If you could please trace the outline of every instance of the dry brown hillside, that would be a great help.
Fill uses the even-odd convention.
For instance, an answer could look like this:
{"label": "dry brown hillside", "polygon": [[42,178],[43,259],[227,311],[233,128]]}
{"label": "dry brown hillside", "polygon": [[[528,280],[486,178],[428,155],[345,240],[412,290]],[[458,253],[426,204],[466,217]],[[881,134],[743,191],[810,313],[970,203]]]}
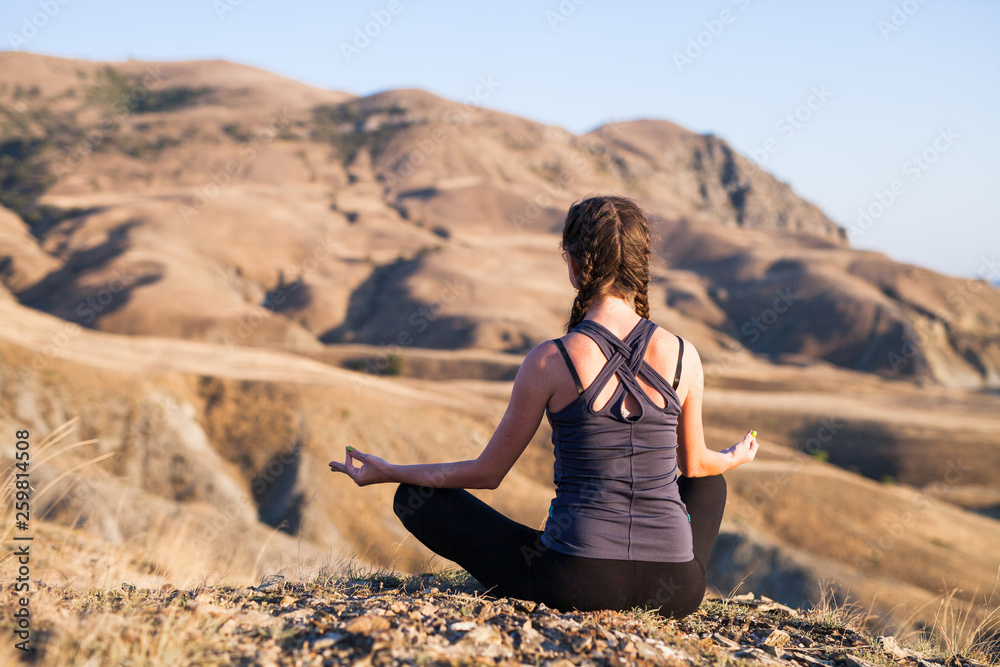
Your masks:
{"label": "dry brown hillside", "polygon": [[[30,429],[37,442],[72,419],[72,430],[35,463],[40,556],[71,585],[85,581],[111,585],[121,571],[101,571],[101,561],[60,568],[70,545],[92,540],[122,550],[135,583],[186,585],[206,580],[244,584],[263,573],[314,570],[350,554],[407,572],[424,569],[431,555],[405,532],[389,508],[392,487],[357,488],[325,465],[349,443],[403,464],[472,458],[484,447],[500,419],[524,352],[563,331],[573,297],[558,250],[560,219],[571,202],[593,191],[633,195],[650,214],[653,243],[652,320],[694,342],[707,365],[706,426],[711,446],[722,449],[754,426],[764,444],[758,462],[729,474],[730,506],[711,577],[724,593],[739,585],[798,606],[817,599],[822,581],[886,619],[911,627],[934,623],[935,602],[949,591],[973,619],[986,615],[1000,560],[1000,292],[983,282],[958,280],[849,247],[836,223],[712,135],[698,135],[666,121],[616,122],[582,135],[416,90],[390,91],[362,98],[314,88],[232,62],[96,63],[0,52],[0,430]],[[500,489],[479,495],[521,522],[540,526],[553,492],[550,436],[545,422]],[[10,441],[0,438],[0,459],[14,461]]]}
{"label": "dry brown hillside", "polygon": [[[33,473],[35,486],[48,489],[34,498],[36,515],[54,526],[74,528],[141,554],[142,570],[128,574],[145,585],[185,585],[203,580],[245,583],[265,572],[311,572],[352,555],[403,571],[421,571],[437,560],[407,534],[391,511],[392,486],[356,489],[346,477],[329,473],[326,463],[350,443],[403,463],[473,458],[487,442],[506,404],[511,382],[479,379],[430,380],[350,371],[284,351],[89,331],[9,301],[0,301],[0,429],[29,428],[37,439],[76,416],[75,431],[61,442],[95,441],[40,460]],[[932,623],[937,599],[952,588],[974,618],[989,613],[983,599],[995,582],[1000,550],[1000,522],[953,505],[951,495],[995,487],[991,471],[1000,469],[997,451],[977,444],[1000,440],[1000,399],[954,389],[918,387],[817,362],[809,367],[774,366],[751,358],[739,358],[717,371],[714,386],[706,396],[706,422],[713,447],[733,442],[750,423],[767,436],[758,462],[729,474],[730,501],[722,537],[712,564],[712,580],[724,593],[739,585],[797,605],[817,600],[823,583],[871,608],[888,623]],[[544,421],[536,438],[497,491],[476,493],[519,521],[540,527],[553,492],[550,435]],[[879,446],[882,458],[906,483],[873,481],[823,462],[818,454],[849,451],[880,433],[899,433],[897,449]],[[60,563],[61,544],[82,539],[47,527],[52,534],[38,543],[36,553],[51,566]],[[75,573],[64,569],[66,581],[107,581],[121,573],[101,569]],[[486,352],[481,359],[467,357],[465,365],[501,363]],[[2,457],[12,463],[14,449],[4,444]],[[852,461],[864,473],[868,461]]]}
{"label": "dry brown hillside", "polygon": [[[24,220],[23,225],[1,211],[0,276],[22,303],[94,329],[321,353],[331,342],[523,352],[560,329],[571,296],[556,250],[558,224],[569,203],[592,191],[620,191],[636,197],[655,220],[654,296],[664,318],[712,357],[740,349],[763,355],[799,354],[847,367],[956,386],[1000,386],[1000,293],[991,287],[950,278],[847,247],[841,229],[815,207],[712,135],[698,135],[666,121],[615,122],[583,136],[470,104],[452,102],[418,90],[390,91],[362,98],[316,89],[259,70],[220,61],[184,63],[87,63],[20,53],[1,53],[0,65],[0,176],[5,184],[1,203]],[[487,105],[490,85],[477,88]]]}

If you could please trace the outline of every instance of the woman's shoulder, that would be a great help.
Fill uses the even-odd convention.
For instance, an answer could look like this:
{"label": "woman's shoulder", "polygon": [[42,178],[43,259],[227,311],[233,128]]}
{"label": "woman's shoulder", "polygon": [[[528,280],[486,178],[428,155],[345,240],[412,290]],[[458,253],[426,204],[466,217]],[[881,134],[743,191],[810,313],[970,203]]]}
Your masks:
{"label": "woman's shoulder", "polygon": [[694,344],[689,340],[678,335],[659,325],[655,325],[647,351],[647,359],[652,367],[666,377],[666,371],[672,379],[680,354],[682,369],[701,372],[702,362],[699,354]]}
{"label": "woman's shoulder", "polygon": [[561,361],[561,353],[556,342],[557,339],[548,339],[537,344],[526,354],[521,364],[521,368],[531,372],[545,372],[551,365],[557,361]]}

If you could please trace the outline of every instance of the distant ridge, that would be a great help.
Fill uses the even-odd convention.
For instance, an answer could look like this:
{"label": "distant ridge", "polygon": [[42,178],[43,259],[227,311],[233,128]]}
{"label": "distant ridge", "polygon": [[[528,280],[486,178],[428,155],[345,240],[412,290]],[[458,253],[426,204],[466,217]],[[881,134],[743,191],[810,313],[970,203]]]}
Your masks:
{"label": "distant ridge", "polygon": [[723,361],[740,349],[777,361],[790,355],[898,377],[958,386],[1000,386],[1000,300],[994,291],[971,292],[961,281],[849,247],[842,227],[716,136],[697,134],[665,120],[614,122],[582,135],[485,108],[499,84],[491,80],[470,82],[474,104],[457,103],[414,88],[361,97],[315,88],[258,69],[223,61],[98,63],[11,52],[0,55],[0,203],[11,212],[0,218],[9,235],[0,252],[0,275],[10,293],[27,305],[98,330],[279,347],[317,354],[328,344],[351,343],[444,349],[467,348],[522,353],[563,326],[571,294],[558,261],[555,236],[568,205],[588,193],[617,192],[635,197],[651,215],[654,238],[652,296],[657,316],[689,335],[708,361]]}

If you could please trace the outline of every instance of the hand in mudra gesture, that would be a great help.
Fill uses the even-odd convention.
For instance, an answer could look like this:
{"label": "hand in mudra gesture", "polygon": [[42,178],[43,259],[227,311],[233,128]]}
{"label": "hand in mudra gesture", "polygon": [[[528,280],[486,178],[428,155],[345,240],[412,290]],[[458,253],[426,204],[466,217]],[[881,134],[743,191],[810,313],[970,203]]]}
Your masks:
{"label": "hand in mudra gesture", "polygon": [[[363,453],[351,446],[347,446],[345,459],[343,463],[335,461],[329,463],[331,471],[341,472],[346,474],[359,486],[395,481],[392,475],[393,465],[381,458],[370,454]],[[353,463],[355,459],[362,465],[357,468]]]}
{"label": "hand in mudra gesture", "polygon": [[722,452],[734,456],[736,466],[753,461],[759,448],[756,438],[757,433],[755,429],[747,432],[741,441]]}

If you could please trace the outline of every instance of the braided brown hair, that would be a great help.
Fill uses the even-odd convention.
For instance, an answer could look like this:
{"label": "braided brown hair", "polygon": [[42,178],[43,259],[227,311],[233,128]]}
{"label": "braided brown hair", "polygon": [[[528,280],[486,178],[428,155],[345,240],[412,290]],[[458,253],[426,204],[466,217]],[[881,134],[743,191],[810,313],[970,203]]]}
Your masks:
{"label": "braided brown hair", "polygon": [[633,296],[635,312],[647,319],[650,313],[648,299],[650,240],[646,218],[634,201],[618,196],[593,196],[573,204],[568,211],[563,230],[561,248],[575,258],[580,268],[577,294],[567,326],[567,333],[583,320],[588,309],[598,299],[608,294],[626,299]]}

